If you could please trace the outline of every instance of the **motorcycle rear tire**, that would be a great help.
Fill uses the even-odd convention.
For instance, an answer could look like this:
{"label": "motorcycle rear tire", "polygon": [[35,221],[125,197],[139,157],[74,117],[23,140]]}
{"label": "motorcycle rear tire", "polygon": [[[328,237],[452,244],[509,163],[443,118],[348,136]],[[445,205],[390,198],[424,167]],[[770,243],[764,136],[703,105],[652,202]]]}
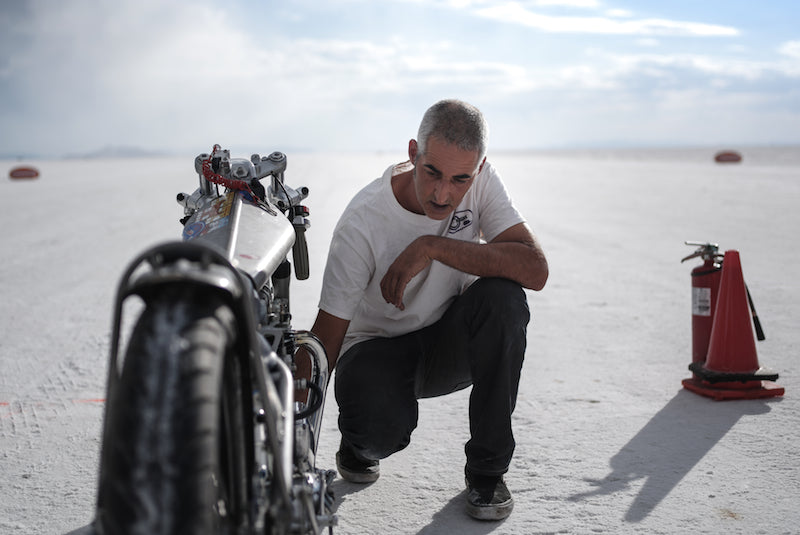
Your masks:
{"label": "motorcycle rear tire", "polygon": [[131,335],[119,380],[109,396],[101,461],[96,528],[104,534],[156,534],[239,533],[248,527],[248,487],[252,439],[248,438],[245,417],[252,408],[245,366],[234,353],[235,333],[233,312],[210,292],[181,286],[167,289],[148,303]]}

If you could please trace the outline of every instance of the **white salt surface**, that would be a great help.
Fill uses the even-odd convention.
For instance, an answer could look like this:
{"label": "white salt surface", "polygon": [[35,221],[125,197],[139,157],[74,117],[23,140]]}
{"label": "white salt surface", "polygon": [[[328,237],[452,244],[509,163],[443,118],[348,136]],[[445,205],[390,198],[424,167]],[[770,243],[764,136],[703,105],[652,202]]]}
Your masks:
{"label": "white salt surface", "polygon": [[[382,462],[382,478],[366,488],[336,480],[339,534],[392,533],[458,534],[607,533],[797,533],[800,528],[800,504],[798,339],[800,280],[800,149],[745,149],[742,165],[714,165],[713,150],[500,154],[490,157],[549,254],[551,277],[542,293],[528,292],[533,316],[514,424],[518,448],[506,480],[517,502],[512,516],[500,523],[471,521],[464,513],[463,444],[468,437],[467,392],[421,402],[420,421],[409,448]],[[0,534],[60,534],[86,526],[93,516],[112,302],[118,278],[127,262],[147,246],[180,236],[174,193],[194,190],[193,156],[177,159],[37,161],[42,177],[31,182],[9,181],[8,170],[19,162],[0,162],[0,252]],[[759,362],[778,371],[787,395],[773,400],[716,402],[681,389],[690,359],[690,276],[693,264],[678,261],[693,250],[682,243],[686,240],[718,241],[722,250],[736,249],[768,339],[757,344]],[[296,328],[308,328],[313,321],[330,234],[343,207],[356,190],[403,156],[386,154],[289,155],[288,183],[311,187],[311,280],[292,285]],[[319,453],[319,466],[332,469],[339,438],[336,426],[337,406],[329,395]]]}

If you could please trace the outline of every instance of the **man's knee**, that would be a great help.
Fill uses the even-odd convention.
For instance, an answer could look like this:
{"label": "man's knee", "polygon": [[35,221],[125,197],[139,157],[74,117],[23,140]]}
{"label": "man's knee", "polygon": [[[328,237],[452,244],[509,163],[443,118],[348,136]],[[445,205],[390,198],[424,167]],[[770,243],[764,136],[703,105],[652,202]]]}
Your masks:
{"label": "man's knee", "polygon": [[[392,454],[403,449],[409,444],[411,435],[417,424],[417,411],[416,402],[399,404],[379,395],[370,400],[362,398],[356,403],[340,403],[339,428],[343,438],[361,457],[376,460],[388,457]],[[338,395],[337,400],[345,396]]]}
{"label": "man's knee", "polygon": [[376,339],[375,343],[366,342],[353,348],[342,357],[337,365],[334,389],[339,409],[339,427],[344,439],[360,456],[370,459],[382,459],[406,447],[417,422],[417,406],[413,391],[413,368],[406,362],[400,362],[403,366],[398,366],[398,359],[387,358],[386,353],[373,353],[374,346],[380,346]]}
{"label": "man's knee", "polygon": [[343,438],[360,457],[372,460],[378,460],[386,458],[395,453],[402,450],[408,446],[413,429],[403,429],[397,425],[383,425],[375,427],[358,427],[350,428],[340,415],[339,427]]}
{"label": "man's knee", "polygon": [[501,322],[516,326],[522,325],[526,327],[530,319],[530,313],[525,292],[520,284],[505,278],[484,278],[477,280],[467,291],[472,293],[480,307],[484,308],[486,315],[495,318]]}
{"label": "man's knee", "polygon": [[470,289],[474,306],[470,327],[471,364],[474,384],[484,374],[494,375],[497,371],[506,370],[505,374],[517,375],[521,368],[527,343],[527,330],[530,314],[524,289],[517,283],[506,279],[492,278],[478,280]]}

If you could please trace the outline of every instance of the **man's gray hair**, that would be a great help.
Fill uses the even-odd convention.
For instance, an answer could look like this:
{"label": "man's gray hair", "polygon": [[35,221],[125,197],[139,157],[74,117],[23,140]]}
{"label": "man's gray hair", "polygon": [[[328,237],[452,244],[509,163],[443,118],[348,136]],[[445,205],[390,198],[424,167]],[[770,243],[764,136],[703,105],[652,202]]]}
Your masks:
{"label": "man's gray hair", "polygon": [[477,152],[479,156],[478,162],[483,159],[487,151],[488,126],[481,112],[474,106],[462,101],[454,99],[440,100],[429,108],[424,115],[419,128],[417,139],[419,153],[424,155],[428,139],[433,136],[464,151]]}

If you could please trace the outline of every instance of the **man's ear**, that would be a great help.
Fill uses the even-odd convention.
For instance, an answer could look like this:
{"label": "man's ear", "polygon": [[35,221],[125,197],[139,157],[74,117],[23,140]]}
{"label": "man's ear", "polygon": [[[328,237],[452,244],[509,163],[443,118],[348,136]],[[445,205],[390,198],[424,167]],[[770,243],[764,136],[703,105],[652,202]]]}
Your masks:
{"label": "man's ear", "polygon": [[486,161],[486,157],[484,157],[480,164],[478,170],[478,172],[479,174],[482,170]]}
{"label": "man's ear", "polygon": [[418,145],[416,140],[412,139],[409,141],[408,152],[409,158],[412,164],[416,162],[416,160],[418,153]]}

